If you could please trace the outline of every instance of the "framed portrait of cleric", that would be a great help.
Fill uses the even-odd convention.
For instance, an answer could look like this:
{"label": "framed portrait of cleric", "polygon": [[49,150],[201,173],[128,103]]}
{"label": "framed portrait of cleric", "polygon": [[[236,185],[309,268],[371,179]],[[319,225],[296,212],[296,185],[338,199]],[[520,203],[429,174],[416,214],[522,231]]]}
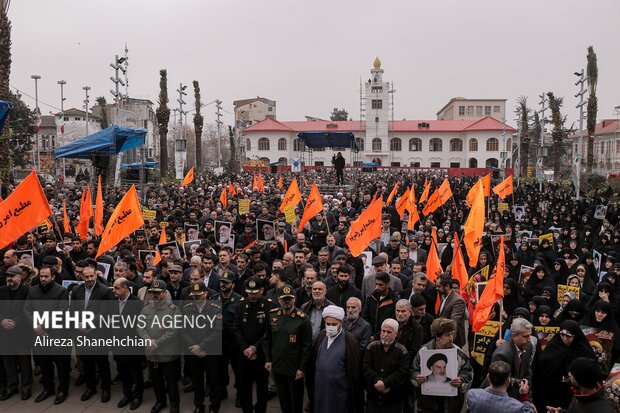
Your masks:
{"label": "framed portrait of cleric", "polygon": [[97,276],[102,279],[107,280],[110,273],[111,265],[108,263],[101,262],[97,262],[97,266],[96,273]]}
{"label": "framed portrait of cleric", "polygon": [[179,249],[178,244],[176,241],[172,241],[162,244],[158,244],[156,247],[160,253],[160,255],[161,255],[164,248],[168,247],[172,248],[174,257],[178,259],[182,257],[181,253]]}
{"label": "framed portrait of cleric", "polygon": [[185,223],[184,226],[184,230],[186,237],[186,241],[198,240],[199,234],[199,225],[197,224],[189,224]]}
{"label": "framed portrait of cleric", "polygon": [[138,252],[138,256],[139,260],[143,263],[145,268],[147,268],[151,266],[153,266],[153,261],[155,257],[155,251],[151,250],[139,250]]}
{"label": "framed portrait of cleric", "polygon": [[515,205],[514,207],[513,205],[513,213],[515,221],[519,222],[523,221],[525,213],[525,207],[523,206],[519,206]]}
{"label": "framed portrait of cleric", "polygon": [[62,287],[66,289],[68,293],[69,297],[69,300],[71,300],[72,293],[75,288],[84,283],[84,281],[82,280],[63,280],[62,283]]}
{"label": "framed portrait of cleric", "polygon": [[450,349],[423,349],[419,350],[421,375],[425,376],[426,380],[421,386],[421,392],[424,395],[441,396],[449,396],[447,397],[457,396],[458,389],[450,384],[451,379],[458,377],[457,352],[455,347]]}
{"label": "framed portrait of cleric", "polygon": [[18,261],[23,260],[27,260],[34,269],[35,264],[34,263],[34,251],[32,250],[19,250],[21,251],[16,251],[15,253],[18,259]]}
{"label": "framed portrait of cleric", "polygon": [[193,256],[195,255],[196,251],[200,246],[202,242],[201,240],[191,240],[184,243],[183,244],[183,248],[185,252],[185,256],[188,260]]}
{"label": "framed portrait of cleric", "polygon": [[265,242],[275,242],[275,225],[273,221],[270,221],[259,219],[256,220],[257,230],[257,236],[258,240]]}
{"label": "framed portrait of cleric", "polygon": [[222,246],[228,246],[234,249],[234,236],[232,233],[232,225],[230,222],[220,221],[215,221],[215,227],[216,241],[217,245]]}
{"label": "framed portrait of cleric", "polygon": [[596,205],[594,213],[594,218],[600,220],[601,220],[605,219],[607,213],[608,207],[605,205]]}
{"label": "framed portrait of cleric", "polygon": [[361,253],[359,257],[361,258],[363,264],[364,270],[364,274],[367,274],[368,272],[372,267],[372,251],[365,251]]}

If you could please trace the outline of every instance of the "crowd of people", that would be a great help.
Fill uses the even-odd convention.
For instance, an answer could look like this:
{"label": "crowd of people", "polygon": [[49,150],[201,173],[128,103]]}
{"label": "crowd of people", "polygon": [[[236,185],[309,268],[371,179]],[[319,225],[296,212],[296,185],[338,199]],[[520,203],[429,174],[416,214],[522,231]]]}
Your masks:
{"label": "crowd of people", "polygon": [[[478,177],[449,178],[454,197],[408,231],[406,217],[400,216],[392,202],[383,208],[381,236],[361,255],[353,257],[345,239],[352,223],[378,194],[385,202],[395,183],[421,191],[426,180],[436,189],[444,179],[443,174],[393,170],[366,173],[319,170],[296,176],[306,194],[311,183],[351,182],[337,193],[323,194],[324,208],[299,231],[304,202],[296,206],[294,221],[278,208],[293,174],[263,174],[264,191],[252,187],[252,172],[234,176],[201,174],[187,187],[163,183],[138,189],[145,209],[156,211],[155,217],[112,249],[97,258],[99,240],[92,234],[85,240],[63,229],[63,202],[67,205],[72,230],[77,226],[83,187],[76,183],[43,188],[56,215],[51,228],[35,228],[2,250],[3,264],[0,268],[0,301],[57,300],[59,307],[82,306],[89,300],[118,300],[120,313],[201,313],[207,306],[222,310],[222,354],[208,354],[200,344],[209,338],[199,329],[173,338],[142,331],[135,332],[159,341],[159,347],[146,349],[143,355],[9,355],[5,348],[0,365],[0,403],[13,397],[32,398],[34,377],[41,375],[42,389],[33,402],[53,397],[55,405],[63,403],[71,389],[70,372],[76,370],[75,386],[83,386],[82,401],[92,399],[100,389],[101,403],[111,401],[111,386],[117,383],[123,388],[118,408],[138,409],[150,384],[157,398],[152,413],[157,413],[169,405],[171,412],[180,412],[180,391],[194,392],[193,407],[182,405],[182,411],[217,412],[231,387],[235,389],[235,404],[243,413],[266,412],[268,399],[277,395],[281,412],[396,412],[443,413],[504,411],[509,412],[613,412],[620,403],[618,389],[603,384],[620,355],[620,207],[610,188],[601,188],[577,201],[572,188],[522,183],[507,200],[489,196],[483,246],[476,265],[468,266],[469,282],[461,286],[451,275],[455,232],[461,238],[468,211],[466,196]],[[470,320],[485,281],[494,275],[498,257],[498,236],[504,236],[506,263],[503,300],[494,307],[489,318],[497,328],[488,337],[471,331]],[[32,327],[22,316],[24,306],[14,305],[0,313],[1,344],[10,348],[13,330]],[[438,248],[443,274],[432,281],[425,269],[430,248]],[[108,187],[105,192],[106,220],[126,190]],[[173,356],[162,349],[171,341],[181,342],[186,354]],[[236,189],[223,206],[220,194],[230,186]],[[158,244],[161,261],[153,261]],[[77,282],[65,289],[63,281]]]}

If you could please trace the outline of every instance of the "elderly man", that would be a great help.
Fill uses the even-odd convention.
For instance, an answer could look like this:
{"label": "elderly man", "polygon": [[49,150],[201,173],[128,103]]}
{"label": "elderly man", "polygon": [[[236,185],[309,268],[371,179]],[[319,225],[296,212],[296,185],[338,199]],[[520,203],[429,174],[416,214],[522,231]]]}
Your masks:
{"label": "elderly man", "polygon": [[400,413],[402,409],[402,391],[408,378],[409,368],[409,355],[406,349],[396,341],[399,325],[396,320],[389,318],[381,323],[380,334],[380,339],[371,343],[365,353],[363,363],[363,372],[367,396],[366,413]]}
{"label": "elderly man", "polygon": [[363,390],[361,378],[361,353],[358,342],[352,334],[343,330],[344,311],[341,307],[330,305],[325,308],[322,315],[325,325],[325,330],[321,331],[317,339],[314,364],[315,370],[315,379],[313,412],[330,413],[359,412],[363,411]]}
{"label": "elderly man", "polygon": [[[375,290],[375,277],[378,272],[388,272],[387,257],[385,253],[380,253],[377,257],[373,258],[372,263],[373,269],[363,278],[361,291],[363,299],[364,299]],[[394,291],[399,292],[403,289],[401,280],[397,277],[390,275],[389,286]]]}
{"label": "elderly man", "polygon": [[355,297],[352,297],[347,300],[346,309],[347,316],[344,322],[344,327],[346,331],[352,334],[358,341],[361,351],[364,352],[370,341],[372,334],[372,329],[370,325],[367,321],[360,317],[360,314],[362,310],[362,303],[360,299]]}

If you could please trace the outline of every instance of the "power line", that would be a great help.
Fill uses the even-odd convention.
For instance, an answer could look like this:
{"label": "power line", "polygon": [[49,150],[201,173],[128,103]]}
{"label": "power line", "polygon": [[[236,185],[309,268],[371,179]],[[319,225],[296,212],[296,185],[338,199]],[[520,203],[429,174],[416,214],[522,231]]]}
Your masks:
{"label": "power line", "polygon": [[[36,101],[35,97],[32,96],[24,92],[23,90],[19,89],[12,85],[9,86],[12,88],[21,95],[26,96],[33,100],[34,101]],[[38,103],[46,106],[56,110],[59,111],[63,111],[59,108],[44,102],[40,100],[38,100]]]}

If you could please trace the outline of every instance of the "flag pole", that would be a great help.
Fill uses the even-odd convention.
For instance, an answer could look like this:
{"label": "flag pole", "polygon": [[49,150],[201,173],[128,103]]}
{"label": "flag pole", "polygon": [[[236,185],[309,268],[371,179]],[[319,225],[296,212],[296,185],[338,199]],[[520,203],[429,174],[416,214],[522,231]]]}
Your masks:
{"label": "flag pole", "polygon": [[500,301],[499,323],[499,339],[502,339],[502,315],[504,311],[503,301],[503,297]]}

